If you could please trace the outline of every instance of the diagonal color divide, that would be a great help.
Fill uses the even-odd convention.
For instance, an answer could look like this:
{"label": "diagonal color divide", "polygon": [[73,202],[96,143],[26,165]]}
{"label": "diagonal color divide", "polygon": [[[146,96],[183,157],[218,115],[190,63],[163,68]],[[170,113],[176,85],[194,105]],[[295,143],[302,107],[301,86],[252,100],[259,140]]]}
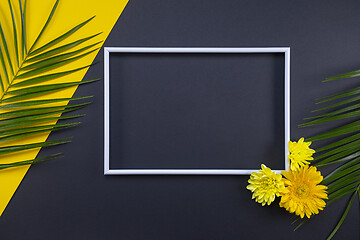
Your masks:
{"label": "diagonal color divide", "polygon": [[[65,32],[70,28],[87,19],[95,15],[97,16],[88,24],[66,40],[70,42],[72,40],[82,38],[99,32],[103,33],[94,39],[93,43],[105,40],[115,24],[126,5],[129,0],[76,0],[60,0],[59,5],[52,21],[39,43],[40,46],[48,42],[50,38]],[[28,37],[28,42],[32,43],[35,39],[35,35],[40,31],[55,1],[50,0],[46,1],[40,0],[31,0],[27,2],[27,21],[29,25]],[[6,170],[0,171],[0,215],[2,214],[14,193],[28,170],[29,166],[25,166]],[[73,69],[79,66],[84,66],[92,63],[98,51],[97,51],[75,62],[62,67],[63,71]],[[13,156],[6,157],[6,161],[11,162],[21,159],[32,159],[37,155],[40,149],[37,149]],[[8,8],[7,1],[0,1],[0,20],[7,23],[11,17],[10,12]],[[54,94],[54,96],[70,98],[74,93],[77,87],[73,87],[64,91]],[[47,133],[28,139],[22,140],[25,142],[38,142],[46,140],[49,134]],[[71,80],[78,81],[82,80],[87,70],[87,69],[71,75]],[[66,82],[69,76],[62,78],[58,78],[55,82]],[[5,32],[11,31],[9,24],[3,28]],[[20,22],[20,19],[15,20]],[[0,160],[4,163],[4,160]]]}

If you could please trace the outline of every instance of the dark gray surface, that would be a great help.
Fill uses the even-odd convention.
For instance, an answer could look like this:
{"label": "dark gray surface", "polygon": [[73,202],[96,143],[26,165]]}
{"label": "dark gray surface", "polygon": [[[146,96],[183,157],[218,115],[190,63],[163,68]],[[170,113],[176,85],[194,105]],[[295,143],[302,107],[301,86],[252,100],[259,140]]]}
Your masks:
{"label": "dark gray surface", "polygon": [[[213,169],[257,169],[263,163],[275,169],[284,169],[284,73],[284,53],[268,54],[133,54],[110,53],[110,165],[111,169]],[[262,133],[260,139],[258,133]]]}
{"label": "dark gray surface", "polygon": [[[76,95],[96,94],[94,103],[83,112],[87,113],[82,126],[67,132],[53,134],[51,138],[71,135],[75,136],[73,144],[55,149],[66,153],[66,158],[39,165],[31,168],[0,220],[0,235],[2,239],[130,239],[136,240],[175,239],[325,239],[335,225],[343,210],[346,199],[330,206],[321,214],[316,216],[299,230],[294,233],[290,215],[285,210],[278,207],[276,201],[271,207],[262,207],[251,200],[251,195],[246,189],[248,176],[103,176],[102,81],[79,89]],[[325,84],[320,82],[324,77],[357,69],[360,64],[359,1],[241,1],[233,0],[217,1],[211,0],[155,1],[137,0],[129,3],[104,46],[188,46],[237,47],[290,46],[292,51],[291,64],[291,131],[293,140],[319,132],[320,128],[297,129],[296,125],[314,108],[313,101],[315,97],[327,95],[356,84],[358,79]],[[334,239],[359,239],[359,205],[355,203],[342,227]],[[89,69],[87,78],[103,76],[102,64]],[[96,60],[103,60],[101,52]],[[42,150],[41,154],[47,154],[50,150]]]}

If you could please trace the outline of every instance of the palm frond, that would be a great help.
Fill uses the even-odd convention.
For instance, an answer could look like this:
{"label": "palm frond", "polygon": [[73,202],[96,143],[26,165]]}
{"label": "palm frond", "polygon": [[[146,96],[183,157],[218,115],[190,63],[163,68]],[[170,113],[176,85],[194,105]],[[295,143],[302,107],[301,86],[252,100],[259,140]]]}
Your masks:
{"label": "palm frond", "polygon": [[358,186],[356,190],[353,194],[341,218],[338,223],[335,227],[334,229],[327,239],[328,240],[332,239],[332,238],[336,233],[341,226],[345,219],[350,209],[355,197],[358,194],[359,188]]}
{"label": "palm frond", "polygon": [[39,163],[55,159],[63,157],[61,153],[57,153],[57,154],[50,155],[48,156],[35,159],[27,160],[20,161],[7,164],[0,164],[0,170],[9,168],[14,167],[15,167],[32,164],[35,163]]}
{"label": "palm frond", "polygon": [[[81,122],[57,123],[58,120],[79,118],[85,115],[81,114],[64,116],[62,114],[71,112],[83,108],[92,102],[82,102],[92,96],[72,98],[55,98],[51,97],[53,93],[75,86],[93,82],[99,79],[94,79],[83,81],[71,81],[51,83],[45,83],[85,69],[93,65],[80,66],[72,70],[62,70],[65,65],[70,64],[98,50],[98,46],[101,42],[92,42],[100,33],[94,34],[84,38],[73,40],[63,45],[64,40],[71,36],[93,19],[94,16],[76,25],[42,45],[41,40],[54,17],[60,1],[56,0],[41,30],[37,35],[33,43],[29,43],[27,39],[27,0],[8,0],[9,23],[0,23],[0,145],[0,159],[6,159],[7,154],[11,154],[41,147],[49,147],[70,142],[70,138],[18,145],[16,141],[47,132],[56,131],[78,126]],[[11,163],[0,163],[0,170],[13,167],[36,163],[58,158],[60,154],[55,154],[43,158],[27,159]],[[8,33],[3,30],[3,25],[10,25],[12,30]],[[81,102],[68,104],[68,102],[74,100]]]}
{"label": "palm frond", "polygon": [[[312,164],[317,167],[322,167],[332,165],[336,165],[335,169],[323,178],[322,184],[328,185],[328,197],[327,206],[345,197],[352,195],[341,218],[328,238],[329,240],[333,237],[344,221],[357,194],[359,194],[360,182],[360,86],[352,89],[326,97],[318,98],[318,104],[326,104],[328,105],[313,111],[317,115],[306,118],[306,120],[311,120],[298,126],[304,127],[320,125],[328,123],[339,123],[339,126],[306,139],[308,141],[313,141],[328,140],[327,144],[316,150],[316,155]],[[350,72],[326,79],[325,82],[334,80],[357,77],[360,76],[360,70]],[[343,120],[353,119],[351,123],[343,124]],[[330,140],[336,138],[335,142]],[[335,103],[332,101],[338,101]]]}

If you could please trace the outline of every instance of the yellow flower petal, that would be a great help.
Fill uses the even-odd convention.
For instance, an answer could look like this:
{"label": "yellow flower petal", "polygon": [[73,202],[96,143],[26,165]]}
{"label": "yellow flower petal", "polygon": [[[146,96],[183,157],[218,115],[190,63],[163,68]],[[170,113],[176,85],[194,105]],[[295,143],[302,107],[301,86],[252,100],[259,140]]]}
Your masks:
{"label": "yellow flower petal", "polygon": [[294,213],[302,218],[306,215],[309,219],[313,214],[318,214],[320,209],[322,211],[326,204],[323,199],[328,199],[326,191],[327,187],[322,185],[316,185],[320,182],[317,180],[322,179],[321,173],[314,167],[310,167],[306,165],[297,170],[290,170],[289,172],[283,171],[282,173],[285,178],[282,179],[285,185],[285,190],[281,192],[281,196],[280,207],[284,207],[285,209],[291,213],[296,212]]}
{"label": "yellow flower petal", "polygon": [[293,142],[289,141],[289,153],[288,158],[290,162],[290,168],[292,171],[299,170],[302,166],[307,165],[309,164],[308,160],[313,160],[312,154],[316,152],[308,147],[311,145],[311,142],[304,142],[304,138],[300,138],[298,142]]}
{"label": "yellow flower petal", "polygon": [[282,179],[281,174],[277,174],[263,164],[261,165],[261,169],[257,174],[256,172],[252,173],[248,181],[249,185],[245,188],[253,192],[252,198],[257,202],[262,204],[263,207],[266,204],[270,205],[274,201],[275,197],[280,195],[281,192],[285,189],[285,185]]}

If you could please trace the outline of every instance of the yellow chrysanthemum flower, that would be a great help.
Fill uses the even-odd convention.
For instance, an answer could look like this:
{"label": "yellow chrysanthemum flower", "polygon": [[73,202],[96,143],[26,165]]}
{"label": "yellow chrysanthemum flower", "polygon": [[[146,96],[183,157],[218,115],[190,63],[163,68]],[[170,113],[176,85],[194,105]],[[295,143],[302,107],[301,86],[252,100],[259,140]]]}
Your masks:
{"label": "yellow chrysanthemum flower", "polygon": [[327,187],[323,185],[318,185],[323,179],[320,172],[314,167],[310,167],[306,165],[301,167],[299,171],[283,171],[282,173],[284,177],[283,180],[285,184],[285,190],[281,194],[280,207],[284,207],[285,209],[291,213],[294,213],[302,218],[306,215],[309,219],[312,214],[318,214],[320,209],[322,211],[326,204],[323,199],[327,199],[327,195],[326,191]]}
{"label": "yellow chrysanthemum flower", "polygon": [[263,169],[258,172],[254,172],[250,175],[250,179],[247,181],[250,183],[247,187],[247,189],[253,192],[252,199],[256,198],[255,199],[256,202],[261,203],[263,207],[267,203],[269,206],[273,202],[276,196],[280,196],[280,192],[284,190],[285,188],[284,182],[282,180],[282,175],[274,172],[269,168],[268,169],[263,163],[260,167]]}
{"label": "yellow chrysanthemum flower", "polygon": [[309,148],[311,142],[304,142],[304,138],[302,138],[297,142],[293,142],[289,141],[289,153],[288,157],[290,161],[290,166],[291,170],[297,170],[301,168],[303,166],[308,164],[310,163],[306,160],[313,160],[312,154],[315,153],[315,150]]}

